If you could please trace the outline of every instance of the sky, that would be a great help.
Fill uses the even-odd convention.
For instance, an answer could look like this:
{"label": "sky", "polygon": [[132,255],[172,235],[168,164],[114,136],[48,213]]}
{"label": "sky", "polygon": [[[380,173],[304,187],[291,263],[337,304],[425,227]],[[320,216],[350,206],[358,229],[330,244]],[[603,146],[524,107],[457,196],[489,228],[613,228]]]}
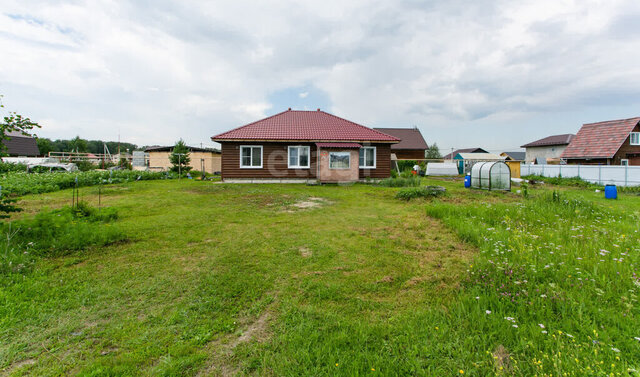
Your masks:
{"label": "sky", "polygon": [[419,127],[428,144],[437,143],[441,151],[478,146],[494,152],[517,151],[520,145],[554,134],[576,133],[583,123],[640,116],[640,2],[636,0],[432,1],[405,0],[243,1],[169,1],[165,0],[115,1],[2,0],[0,15],[0,92],[5,109],[29,117],[43,126],[37,133],[40,137],[120,140],[141,145],[169,145],[181,138],[191,145],[216,146],[209,137],[290,108],[314,110],[318,108],[369,127]]}

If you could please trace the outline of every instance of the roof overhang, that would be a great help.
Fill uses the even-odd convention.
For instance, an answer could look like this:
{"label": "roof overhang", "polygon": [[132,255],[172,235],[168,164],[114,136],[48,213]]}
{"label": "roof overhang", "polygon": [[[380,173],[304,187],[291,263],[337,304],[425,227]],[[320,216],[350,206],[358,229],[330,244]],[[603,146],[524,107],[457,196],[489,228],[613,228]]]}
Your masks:
{"label": "roof overhang", "polygon": [[280,139],[229,139],[223,138],[221,139],[212,137],[211,140],[219,143],[224,142],[262,142],[285,143],[348,143],[377,144],[395,144],[400,141],[395,141],[363,140],[339,140],[325,139],[321,140],[313,139],[288,139],[284,140]]}

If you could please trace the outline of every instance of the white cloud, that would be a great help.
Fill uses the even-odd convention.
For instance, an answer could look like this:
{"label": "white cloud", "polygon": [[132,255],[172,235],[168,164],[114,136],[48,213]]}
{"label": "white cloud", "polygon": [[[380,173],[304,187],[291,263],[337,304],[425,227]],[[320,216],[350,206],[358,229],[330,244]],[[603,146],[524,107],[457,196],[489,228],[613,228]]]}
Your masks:
{"label": "white cloud", "polygon": [[491,148],[518,146],[546,134],[576,132],[581,122],[636,115],[640,94],[640,31],[633,15],[640,15],[640,4],[632,1],[480,1],[476,2],[362,1],[299,2],[278,0],[265,3],[238,1],[144,2],[29,2],[7,0],[0,15],[0,50],[12,52],[0,67],[0,91],[7,106],[43,123],[42,136],[115,139],[119,129],[123,140],[144,144],[170,143],[181,137],[193,144],[208,143],[211,135],[287,108],[287,103],[268,103],[269,94],[288,88],[314,86],[327,94],[331,104],[330,112],[372,126],[420,126],[428,142],[436,141],[443,147],[485,146]]}

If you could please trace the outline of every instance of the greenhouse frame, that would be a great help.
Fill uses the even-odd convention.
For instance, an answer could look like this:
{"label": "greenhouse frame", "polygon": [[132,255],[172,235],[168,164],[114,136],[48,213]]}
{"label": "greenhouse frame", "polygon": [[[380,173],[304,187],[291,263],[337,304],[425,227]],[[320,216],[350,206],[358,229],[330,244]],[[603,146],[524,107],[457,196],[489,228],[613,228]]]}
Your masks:
{"label": "greenhouse frame", "polygon": [[489,161],[487,162],[479,162],[473,165],[471,172],[471,187],[481,189],[511,191],[511,173],[507,164],[501,161]]}

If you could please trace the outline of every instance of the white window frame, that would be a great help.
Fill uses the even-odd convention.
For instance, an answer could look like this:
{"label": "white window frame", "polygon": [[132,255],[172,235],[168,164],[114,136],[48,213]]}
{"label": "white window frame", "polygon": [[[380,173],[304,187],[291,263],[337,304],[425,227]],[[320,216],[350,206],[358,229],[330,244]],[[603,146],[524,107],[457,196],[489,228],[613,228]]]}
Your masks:
{"label": "white window frame", "polygon": [[[630,145],[640,145],[640,132],[631,132],[630,135]],[[634,136],[636,140],[634,141]]]}
{"label": "white window frame", "polygon": [[[261,145],[241,145],[239,150],[240,156],[240,168],[245,169],[258,169],[263,168],[263,146]],[[250,161],[253,162],[253,149],[251,148],[260,148],[260,165],[258,166],[248,165],[250,166],[243,165],[243,153],[242,153],[244,148],[250,148],[251,152]]]}
{"label": "white window frame", "polygon": [[624,166],[628,166],[629,164],[629,159],[621,159],[621,165]]}
{"label": "white window frame", "polygon": [[[334,170],[346,170],[350,169],[351,163],[350,165],[351,157],[351,152],[349,151],[330,151],[329,154],[329,169]],[[347,154],[349,158],[349,163],[347,167],[341,168],[335,167],[331,167],[331,155],[334,154]]]}
{"label": "white window frame", "polygon": [[[360,170],[361,169],[376,169],[377,159],[377,151],[376,147],[372,146],[365,146],[359,149],[358,162],[360,161],[360,151],[363,151],[367,149],[372,149],[373,151],[373,166],[359,165]],[[364,160],[366,164],[366,151],[365,153]]]}
{"label": "white window frame", "polygon": [[[289,169],[309,169],[310,167],[311,153],[310,146],[299,145],[295,145],[293,146],[288,146],[287,164]],[[298,165],[291,165],[290,163],[291,161],[290,156],[291,158],[291,149],[294,148],[298,149]],[[307,154],[308,158],[307,161],[307,165],[300,165],[300,151],[302,148],[307,149]]]}

